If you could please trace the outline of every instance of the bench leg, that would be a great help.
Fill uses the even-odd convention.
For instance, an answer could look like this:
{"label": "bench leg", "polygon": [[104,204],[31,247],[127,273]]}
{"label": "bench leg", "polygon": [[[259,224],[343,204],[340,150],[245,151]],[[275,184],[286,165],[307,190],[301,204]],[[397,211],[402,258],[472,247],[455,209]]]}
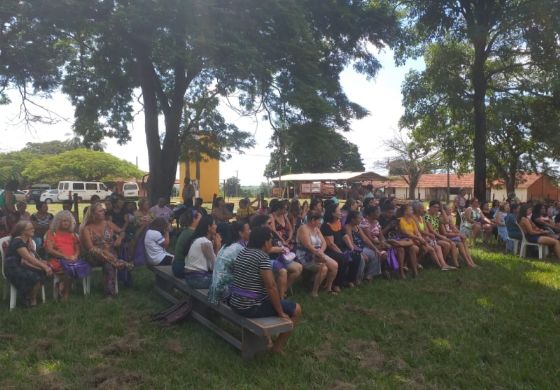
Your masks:
{"label": "bench leg", "polygon": [[242,329],[242,337],[241,354],[244,359],[249,359],[254,357],[258,353],[266,351],[268,349],[267,340],[266,338],[258,336],[251,332],[246,329]]}

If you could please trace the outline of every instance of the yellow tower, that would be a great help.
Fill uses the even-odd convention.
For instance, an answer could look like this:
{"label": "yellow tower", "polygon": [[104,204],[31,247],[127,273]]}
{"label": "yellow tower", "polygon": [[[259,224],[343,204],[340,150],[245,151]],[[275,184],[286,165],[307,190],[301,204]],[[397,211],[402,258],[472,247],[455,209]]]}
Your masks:
{"label": "yellow tower", "polygon": [[190,178],[190,180],[197,180],[199,196],[206,202],[211,202],[214,194],[219,194],[219,160],[206,158],[203,158],[202,161],[198,161],[180,162],[180,196],[182,196],[186,177]]}

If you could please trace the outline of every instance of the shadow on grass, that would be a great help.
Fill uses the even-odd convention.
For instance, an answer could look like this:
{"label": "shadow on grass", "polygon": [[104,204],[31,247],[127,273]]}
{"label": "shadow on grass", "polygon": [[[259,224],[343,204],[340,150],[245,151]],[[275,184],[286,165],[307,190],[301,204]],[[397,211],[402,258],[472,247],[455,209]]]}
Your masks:
{"label": "shadow on grass", "polygon": [[376,280],[371,284],[343,292],[337,296],[323,295],[318,299],[311,299],[302,285],[296,286],[294,299],[302,304],[305,315],[288,343],[286,356],[263,355],[252,361],[243,361],[236,350],[192,320],[171,329],[161,329],[149,322],[149,314],[167,306],[152,290],[153,278],[147,269],[135,272],[135,286],[131,289],[124,289],[114,302],[102,299],[100,278],[97,273],[92,297],[83,297],[75,291],[68,304],[49,302],[32,310],[17,310],[9,314],[6,301],[0,310],[0,388],[18,388],[22,382],[40,388],[256,388],[333,388],[342,389],[365,388],[466,388],[515,387],[554,388],[560,386],[555,363],[560,356],[556,347],[560,341],[557,331],[560,309],[557,289],[560,285],[560,267],[555,264],[520,259],[494,252],[474,251],[482,269],[448,272],[425,270],[416,280],[394,281]]}

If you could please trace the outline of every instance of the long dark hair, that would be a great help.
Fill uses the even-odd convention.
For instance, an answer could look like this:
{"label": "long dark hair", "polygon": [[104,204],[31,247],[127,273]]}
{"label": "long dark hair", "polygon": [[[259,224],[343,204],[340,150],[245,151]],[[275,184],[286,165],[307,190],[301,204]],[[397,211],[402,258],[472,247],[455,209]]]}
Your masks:
{"label": "long dark hair", "polygon": [[523,217],[527,217],[527,213],[530,208],[531,207],[527,204],[523,204],[520,208],[519,210],[518,217],[518,222],[520,222]]}
{"label": "long dark hair", "polygon": [[346,223],[347,225],[350,224],[351,221],[360,216],[360,212],[354,210],[350,210],[346,218]]}
{"label": "long dark hair", "polygon": [[210,225],[211,227],[214,223],[213,216],[207,215],[202,217],[197,227],[187,243],[185,253],[189,254],[188,253],[191,247],[193,242],[198,238],[207,236]]}
{"label": "long dark hair", "polygon": [[227,247],[236,242],[240,240],[240,233],[244,230],[245,226],[249,224],[248,222],[244,221],[233,221],[229,226],[228,236],[226,237],[222,236],[223,244],[224,242],[224,247]]}
{"label": "long dark hair", "polygon": [[341,210],[350,211],[353,204],[357,203],[355,202],[357,201],[352,198],[348,198],[344,205],[345,206],[342,206]]}
{"label": "long dark hair", "polygon": [[533,206],[532,211],[532,218],[531,218],[533,221],[538,218],[542,216],[542,212],[541,212],[543,205],[542,203],[537,203]]}
{"label": "long dark hair", "polygon": [[328,205],[326,209],[325,209],[323,221],[326,223],[330,223],[334,221],[335,217],[334,214],[337,208],[339,207],[338,204],[333,203],[333,204]]}

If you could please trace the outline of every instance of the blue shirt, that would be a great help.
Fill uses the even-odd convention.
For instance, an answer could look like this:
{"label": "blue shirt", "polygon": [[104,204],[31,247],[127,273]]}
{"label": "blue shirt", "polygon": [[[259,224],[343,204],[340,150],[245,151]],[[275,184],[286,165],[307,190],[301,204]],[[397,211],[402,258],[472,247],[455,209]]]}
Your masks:
{"label": "blue shirt", "polygon": [[508,234],[509,237],[513,239],[522,239],[522,234],[518,225],[517,224],[517,219],[515,214],[509,213],[505,218],[505,222]]}

